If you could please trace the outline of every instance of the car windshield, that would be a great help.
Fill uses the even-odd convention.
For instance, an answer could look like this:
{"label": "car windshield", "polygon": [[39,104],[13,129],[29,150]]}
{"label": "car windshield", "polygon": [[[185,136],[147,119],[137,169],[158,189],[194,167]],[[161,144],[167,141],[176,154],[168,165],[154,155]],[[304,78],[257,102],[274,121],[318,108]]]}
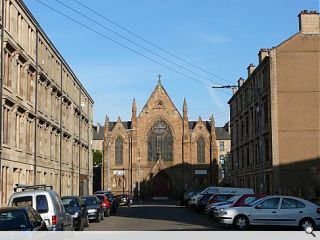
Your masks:
{"label": "car windshield", "polygon": [[28,227],[28,222],[26,214],[23,210],[10,210],[6,211],[1,211],[0,214],[0,231],[7,230],[24,229]]}
{"label": "car windshield", "polygon": [[97,205],[98,203],[96,198],[94,197],[82,197],[82,198],[84,201],[86,205]]}
{"label": "car windshield", "polygon": [[61,198],[61,200],[65,208],[79,207],[78,201],[74,198]]}

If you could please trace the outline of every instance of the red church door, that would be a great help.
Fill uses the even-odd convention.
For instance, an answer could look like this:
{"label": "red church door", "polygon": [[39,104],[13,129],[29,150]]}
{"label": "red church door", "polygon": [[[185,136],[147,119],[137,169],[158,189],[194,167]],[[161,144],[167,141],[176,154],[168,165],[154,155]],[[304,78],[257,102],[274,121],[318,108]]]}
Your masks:
{"label": "red church door", "polygon": [[166,174],[158,173],[153,180],[153,184],[152,193],[153,197],[168,197],[170,194],[171,186],[171,182],[169,178]]}

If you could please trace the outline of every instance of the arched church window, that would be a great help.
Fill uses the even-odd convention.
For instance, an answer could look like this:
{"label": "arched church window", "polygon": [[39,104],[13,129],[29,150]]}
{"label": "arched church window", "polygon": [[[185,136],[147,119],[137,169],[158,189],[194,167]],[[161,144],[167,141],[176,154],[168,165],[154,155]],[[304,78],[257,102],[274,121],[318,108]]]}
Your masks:
{"label": "arched church window", "polygon": [[124,164],[123,163],[123,139],[121,137],[117,137],[115,143],[115,164],[120,165]]}
{"label": "arched church window", "polygon": [[148,161],[152,162],[160,159],[166,161],[173,161],[173,139],[171,131],[167,124],[162,120],[158,120],[152,127],[149,134],[148,139]]}
{"label": "arched church window", "polygon": [[197,163],[205,163],[205,141],[203,137],[201,136],[200,136],[197,141]]}

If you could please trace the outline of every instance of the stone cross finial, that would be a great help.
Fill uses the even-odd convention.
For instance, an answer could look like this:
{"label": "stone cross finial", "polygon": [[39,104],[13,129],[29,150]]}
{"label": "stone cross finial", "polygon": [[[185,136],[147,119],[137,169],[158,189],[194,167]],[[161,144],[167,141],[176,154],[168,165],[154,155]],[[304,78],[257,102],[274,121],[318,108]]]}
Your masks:
{"label": "stone cross finial", "polygon": [[159,85],[161,82],[161,77],[163,77],[159,74],[157,75],[158,81]]}

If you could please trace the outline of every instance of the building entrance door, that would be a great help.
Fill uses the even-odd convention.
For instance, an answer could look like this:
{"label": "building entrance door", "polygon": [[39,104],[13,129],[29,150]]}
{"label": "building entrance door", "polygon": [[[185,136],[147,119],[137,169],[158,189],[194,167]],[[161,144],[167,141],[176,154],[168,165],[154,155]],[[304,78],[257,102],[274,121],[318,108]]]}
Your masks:
{"label": "building entrance door", "polygon": [[171,191],[172,185],[170,179],[168,175],[164,173],[158,173],[153,180],[153,184],[152,193],[153,198],[167,198],[171,195]]}

